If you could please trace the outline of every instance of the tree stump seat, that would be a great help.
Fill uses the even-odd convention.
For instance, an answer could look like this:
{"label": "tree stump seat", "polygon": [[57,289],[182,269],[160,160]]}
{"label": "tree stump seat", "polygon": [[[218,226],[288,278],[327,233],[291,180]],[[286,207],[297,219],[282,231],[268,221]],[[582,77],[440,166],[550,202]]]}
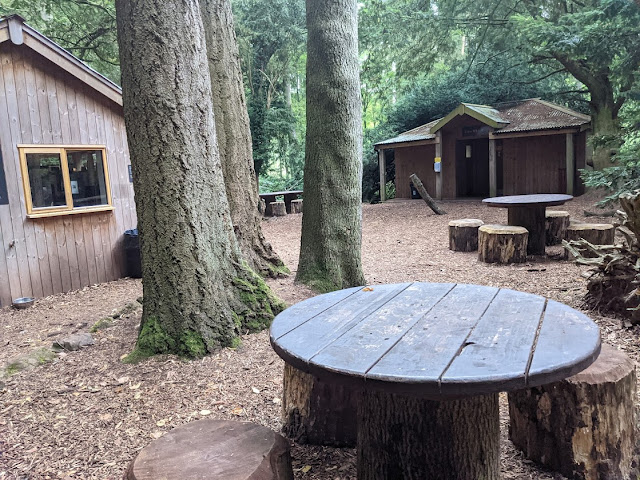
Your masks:
{"label": "tree stump seat", "polygon": [[125,480],[194,480],[198,479],[225,480],[292,480],[293,476],[289,442],[269,428],[247,422],[220,420],[199,420],[177,427],[141,450],[130,465],[125,475]]}
{"label": "tree stump seat", "polygon": [[295,214],[296,213],[303,213],[303,199],[296,199],[291,201],[291,213]]}
{"label": "tree stump seat", "polygon": [[566,231],[570,223],[570,214],[566,211],[557,211],[547,210],[545,216],[545,225],[546,245],[549,246],[561,244],[562,239],[564,239]]}
{"label": "tree stump seat", "polygon": [[483,220],[475,219],[457,219],[449,222],[449,249],[455,251],[461,251],[466,252],[478,250],[478,228],[484,224]]}
{"label": "tree stump seat", "polygon": [[478,232],[478,260],[487,263],[521,263],[526,262],[528,235],[528,231],[525,227],[500,225],[484,225],[479,227]]}
{"label": "tree stump seat", "polygon": [[[583,239],[594,245],[613,245],[615,230],[613,225],[609,224],[583,223],[571,223],[567,228],[565,235],[565,240],[567,241]],[[565,248],[565,258],[569,258],[569,252]],[[585,251],[585,256],[589,256],[589,253]]]}
{"label": "tree stump seat", "polygon": [[278,201],[274,202],[270,202],[271,215],[274,216],[283,216],[287,215],[286,206],[284,201]]}
{"label": "tree stump seat", "polygon": [[572,479],[589,480],[629,478],[635,441],[634,426],[634,400],[636,384],[635,366],[632,360],[622,352],[604,344],[601,353],[595,362],[585,370],[564,380],[542,386],[509,393],[510,437],[515,446],[524,452],[527,458],[544,465]]}

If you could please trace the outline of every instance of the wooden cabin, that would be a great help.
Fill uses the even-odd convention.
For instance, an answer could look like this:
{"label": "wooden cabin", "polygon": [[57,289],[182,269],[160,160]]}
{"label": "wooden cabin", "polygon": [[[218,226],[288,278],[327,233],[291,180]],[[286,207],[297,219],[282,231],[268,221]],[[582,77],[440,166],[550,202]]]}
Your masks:
{"label": "wooden cabin", "polygon": [[412,198],[409,176],[414,173],[422,180],[429,194],[439,199],[451,199],[469,197],[479,198],[502,195],[545,193],[566,193],[580,196],[584,189],[577,170],[585,167],[587,131],[590,125],[590,117],[561,106],[539,99],[529,99],[490,106],[462,103],[447,116],[375,144],[379,160],[381,184],[386,184],[385,151],[393,148],[395,155],[395,185],[397,198]]}
{"label": "wooden cabin", "polygon": [[119,87],[25,23],[21,17],[15,15],[0,19],[0,242],[2,246],[0,257],[0,306],[5,306],[18,297],[41,297],[119,278],[126,273],[122,243],[124,231],[136,227],[137,222],[122,106],[122,95]]}

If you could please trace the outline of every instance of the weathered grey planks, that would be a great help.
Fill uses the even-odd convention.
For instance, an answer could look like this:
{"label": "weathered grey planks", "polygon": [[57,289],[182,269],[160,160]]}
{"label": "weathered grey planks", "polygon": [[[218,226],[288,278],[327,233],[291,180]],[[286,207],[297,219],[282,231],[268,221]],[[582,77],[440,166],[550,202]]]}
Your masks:
{"label": "weathered grey planks", "polygon": [[[12,298],[23,296],[39,296],[76,289],[93,283],[114,280],[123,274],[123,263],[120,240],[125,230],[137,227],[132,185],[129,181],[127,167],[129,160],[121,108],[90,89],[28,48],[4,42],[0,46],[0,125],[0,147],[3,158],[9,201],[9,205],[0,205],[0,232],[3,248],[0,252],[0,306],[9,305]],[[17,144],[57,145],[84,144],[106,145],[114,211],[27,220]]]}
{"label": "weathered grey planks", "polygon": [[271,342],[278,354],[295,367],[323,378],[386,391],[413,394],[435,399],[491,393],[537,385],[564,378],[586,367],[596,358],[600,348],[599,329],[589,318],[565,305],[532,294],[477,285],[413,283],[354,288],[316,297],[297,304],[276,317],[271,328]]}

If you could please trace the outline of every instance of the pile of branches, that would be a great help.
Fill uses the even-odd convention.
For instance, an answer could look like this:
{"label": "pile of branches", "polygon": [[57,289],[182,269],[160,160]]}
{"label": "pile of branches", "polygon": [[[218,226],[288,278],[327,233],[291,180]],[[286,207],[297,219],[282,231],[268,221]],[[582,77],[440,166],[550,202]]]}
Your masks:
{"label": "pile of branches", "polygon": [[617,219],[616,223],[617,231],[621,233],[623,238],[620,244],[612,245],[594,245],[583,239],[568,242],[563,240],[564,247],[575,257],[575,261],[579,264],[591,266],[590,275],[587,286],[588,292],[585,297],[585,302],[589,307],[605,312],[612,312],[621,314],[633,323],[640,323],[640,189],[632,193],[623,194],[619,198],[622,209],[616,212]]}

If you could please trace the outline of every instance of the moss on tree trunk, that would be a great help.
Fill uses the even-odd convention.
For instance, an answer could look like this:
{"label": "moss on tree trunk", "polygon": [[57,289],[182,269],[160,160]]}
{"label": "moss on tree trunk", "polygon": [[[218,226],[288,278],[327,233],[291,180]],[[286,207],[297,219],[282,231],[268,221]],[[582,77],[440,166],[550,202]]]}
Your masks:
{"label": "moss on tree trunk", "polygon": [[260,277],[251,270],[243,259],[233,230],[216,139],[210,80],[202,20],[197,0],[182,2],[166,2],[159,0],[143,0],[136,2],[119,0],[116,5],[122,73],[124,109],[132,168],[143,264],[144,307],[138,341],[132,359],[159,353],[174,353],[191,357],[204,355],[221,347],[234,345],[239,333],[263,327],[282,309],[282,304],[273,297]]}

